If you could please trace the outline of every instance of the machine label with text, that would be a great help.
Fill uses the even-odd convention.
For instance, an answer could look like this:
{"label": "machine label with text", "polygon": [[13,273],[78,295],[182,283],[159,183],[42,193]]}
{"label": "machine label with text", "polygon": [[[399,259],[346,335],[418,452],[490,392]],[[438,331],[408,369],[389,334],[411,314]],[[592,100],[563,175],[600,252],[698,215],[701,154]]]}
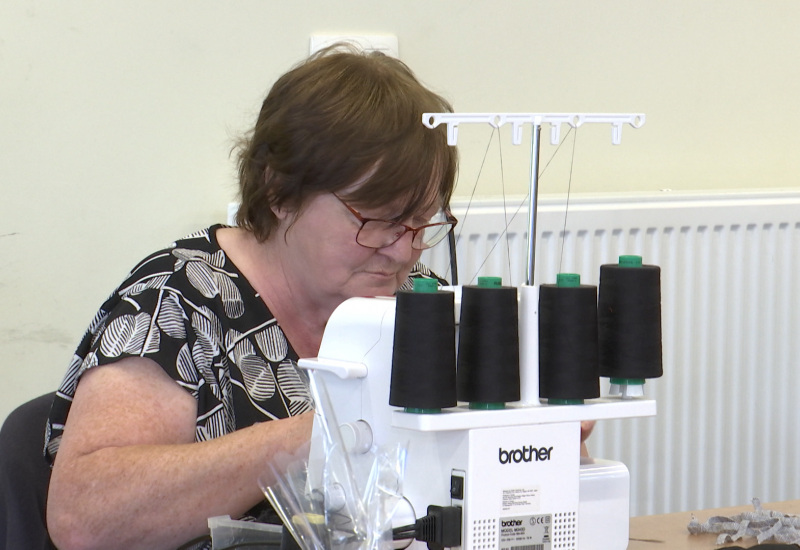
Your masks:
{"label": "machine label with text", "polygon": [[539,515],[504,517],[499,520],[499,545],[498,550],[550,550],[552,539],[552,517],[549,513]]}
{"label": "machine label with text", "polygon": [[[539,507],[540,491],[539,487],[521,487],[502,490],[502,501],[501,508],[505,513],[516,509],[517,513],[527,511],[538,511]],[[525,510],[520,510],[521,507]]]}

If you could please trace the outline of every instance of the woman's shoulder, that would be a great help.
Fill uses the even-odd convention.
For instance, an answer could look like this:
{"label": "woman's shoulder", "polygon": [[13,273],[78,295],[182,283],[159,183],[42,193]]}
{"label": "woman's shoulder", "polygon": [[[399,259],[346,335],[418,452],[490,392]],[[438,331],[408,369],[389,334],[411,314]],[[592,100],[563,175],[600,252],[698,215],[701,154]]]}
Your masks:
{"label": "woman's shoulder", "polygon": [[170,271],[176,271],[188,261],[198,261],[217,266],[223,266],[225,262],[225,256],[216,239],[216,232],[226,226],[220,225],[215,225],[198,230],[173,241],[169,244],[147,255],[132,268],[126,277],[126,282],[144,276],[148,276],[155,273],[160,274]]}
{"label": "woman's shoulder", "polygon": [[226,315],[236,318],[242,314],[245,301],[250,301],[251,292],[236,268],[228,259],[216,239],[216,231],[224,226],[216,225],[192,233],[174,241],[169,245],[148,255],[133,268],[114,291],[101,309],[109,313],[124,302],[136,303],[138,308],[158,307],[164,296],[173,296],[181,302],[190,301],[199,309],[223,307]]}

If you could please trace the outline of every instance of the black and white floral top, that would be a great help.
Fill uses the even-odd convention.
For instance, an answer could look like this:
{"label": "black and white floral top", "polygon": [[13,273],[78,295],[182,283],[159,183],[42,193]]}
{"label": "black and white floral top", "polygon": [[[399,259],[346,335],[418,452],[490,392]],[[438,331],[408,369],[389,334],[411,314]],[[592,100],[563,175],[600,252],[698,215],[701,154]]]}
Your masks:
{"label": "black and white floral top", "polygon": [[[113,363],[124,357],[140,356],[152,359],[197,399],[196,441],[208,440],[257,423],[303,413],[312,407],[306,377],[296,366],[297,355],[264,302],[220,247],[216,239],[216,231],[223,226],[216,225],[178,240],[169,247],[149,256],[139,263],[100,308],[74,354],[65,377],[56,395],[47,426],[46,453],[51,462],[55,456],[79,378],[89,368]],[[421,264],[416,265],[404,288],[410,287],[412,278],[436,276]]]}

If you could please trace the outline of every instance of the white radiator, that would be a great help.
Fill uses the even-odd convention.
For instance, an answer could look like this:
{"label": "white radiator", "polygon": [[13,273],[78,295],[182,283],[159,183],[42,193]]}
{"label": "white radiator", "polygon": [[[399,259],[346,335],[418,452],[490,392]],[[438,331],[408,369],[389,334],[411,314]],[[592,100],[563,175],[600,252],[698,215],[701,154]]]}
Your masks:
{"label": "white radiator", "polygon": [[[554,283],[558,271],[580,273],[583,284],[598,284],[600,264],[616,263],[619,254],[639,254],[646,263],[661,266],[664,377],[646,383],[645,393],[658,401],[657,417],[600,422],[588,443],[592,455],[624,462],[631,471],[631,515],[645,515],[749,503],[754,496],[769,501],[800,498],[800,431],[796,404],[800,397],[800,290],[795,276],[800,272],[800,191],[759,193],[626,195],[571,198],[565,219],[564,198],[540,198],[534,284]],[[501,201],[481,201],[470,205],[453,203],[454,214],[459,218],[457,252],[460,284],[473,284],[477,275],[501,275],[506,285],[524,284],[527,262],[527,207],[515,212],[522,198],[504,208]],[[447,244],[440,244],[422,258],[438,272],[450,278]],[[602,392],[607,393],[607,380],[602,380]]]}

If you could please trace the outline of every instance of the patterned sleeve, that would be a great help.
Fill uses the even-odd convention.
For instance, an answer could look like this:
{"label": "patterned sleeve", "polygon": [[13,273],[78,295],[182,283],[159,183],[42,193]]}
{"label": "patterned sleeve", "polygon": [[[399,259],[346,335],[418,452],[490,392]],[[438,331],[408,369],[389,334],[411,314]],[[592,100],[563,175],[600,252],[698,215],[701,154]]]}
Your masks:
{"label": "patterned sleeve", "polygon": [[417,262],[412,268],[408,278],[400,288],[399,290],[413,290],[413,283],[414,279],[422,278],[433,279],[437,280],[440,286],[445,286],[450,285],[448,281],[435,273],[421,262]]}
{"label": "patterned sleeve", "polygon": [[151,255],[138,265],[102,306],[75,353],[54,401],[47,428],[46,442],[50,459],[55,456],[78,381],[84,372],[97,366],[111,364],[125,357],[145,357],[154,361],[181,386],[192,394],[198,403],[196,437],[198,441],[214,438],[254,423],[299,414],[312,408],[304,378],[295,365],[296,356],[273,316],[220,248],[207,229],[180,240],[171,247]]}

